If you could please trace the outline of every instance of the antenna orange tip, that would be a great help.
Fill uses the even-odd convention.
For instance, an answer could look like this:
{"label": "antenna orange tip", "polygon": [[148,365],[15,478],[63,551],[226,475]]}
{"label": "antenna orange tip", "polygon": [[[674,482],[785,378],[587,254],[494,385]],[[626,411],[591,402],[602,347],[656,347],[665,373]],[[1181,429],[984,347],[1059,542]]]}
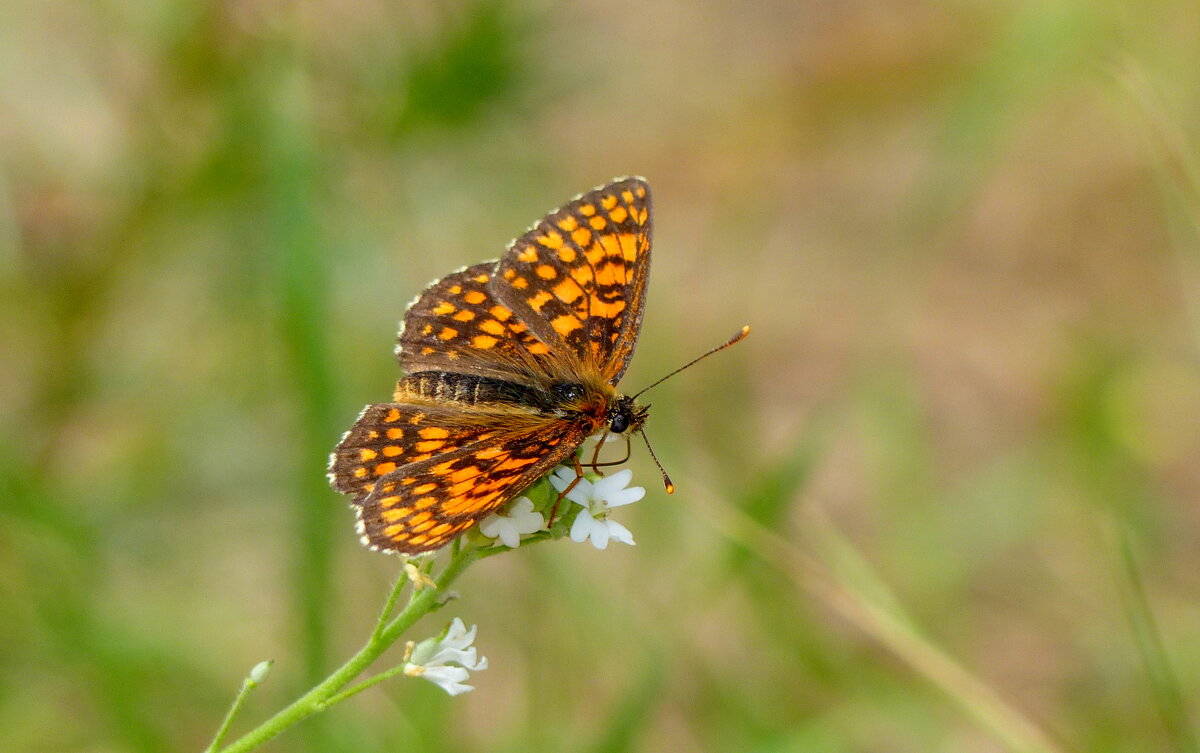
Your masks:
{"label": "antenna orange tip", "polygon": [[741,330],[722,346],[722,349],[730,346],[744,339],[749,333],[751,329],[749,325],[744,325]]}
{"label": "antenna orange tip", "polygon": [[668,483],[665,488],[667,494],[673,494],[675,490],[674,484]]}

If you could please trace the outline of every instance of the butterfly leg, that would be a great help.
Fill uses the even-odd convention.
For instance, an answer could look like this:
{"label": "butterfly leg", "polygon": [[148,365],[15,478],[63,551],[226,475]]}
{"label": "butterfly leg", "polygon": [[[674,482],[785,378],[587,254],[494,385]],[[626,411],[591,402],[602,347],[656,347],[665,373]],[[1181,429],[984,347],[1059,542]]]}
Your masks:
{"label": "butterfly leg", "polygon": [[610,431],[606,429],[601,436],[594,449],[590,465],[597,473],[601,473],[597,468],[598,460],[601,449],[607,441],[610,434]]}
{"label": "butterfly leg", "polygon": [[622,465],[628,461],[631,456],[631,446],[629,437],[627,435],[623,437],[626,443],[626,454],[621,460],[600,463],[598,460],[599,451],[603,444],[603,441],[597,445],[596,450],[593,454],[592,461],[585,465],[593,470],[600,475],[604,475],[599,469],[602,467],[606,467],[618,465]]}
{"label": "butterfly leg", "polygon": [[559,505],[566,496],[583,478],[583,468],[577,455],[571,457],[572,459],[576,473],[576,477],[559,493],[550,512],[546,526],[548,530],[554,522]]}

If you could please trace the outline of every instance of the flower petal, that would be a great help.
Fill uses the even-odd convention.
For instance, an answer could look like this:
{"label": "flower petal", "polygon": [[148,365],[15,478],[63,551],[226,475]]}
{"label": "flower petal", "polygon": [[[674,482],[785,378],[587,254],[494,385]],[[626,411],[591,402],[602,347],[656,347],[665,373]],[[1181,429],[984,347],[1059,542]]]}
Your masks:
{"label": "flower petal", "polygon": [[511,548],[520,546],[520,535],[539,531],[545,522],[540,513],[533,511],[533,502],[527,497],[520,497],[510,508],[508,514],[491,514],[479,524],[479,530],[482,535],[489,538],[499,538],[502,543]]}
{"label": "flower petal", "polygon": [[532,500],[524,496],[517,499],[513,504],[509,510],[508,517],[513,518],[525,515],[532,511],[534,506]]}
{"label": "flower petal", "polygon": [[447,648],[443,647],[438,651],[423,664],[426,668],[446,665],[452,662],[458,664],[465,666],[473,665],[476,661],[476,650],[474,647],[465,649]]}
{"label": "flower petal", "polygon": [[560,494],[574,483],[574,485],[566,495],[566,499],[585,507],[589,506],[594,497],[593,484],[588,478],[577,475],[575,470],[567,466],[559,466],[550,478],[551,484]]}
{"label": "flower petal", "polygon": [[580,543],[588,539],[591,535],[591,531],[597,523],[591,516],[586,507],[579,512],[572,526],[570,537],[575,542]]}
{"label": "flower petal", "polygon": [[609,541],[609,528],[606,521],[596,521],[597,525],[592,528],[590,537],[593,546],[598,550],[602,550],[606,549]]}
{"label": "flower petal", "polygon": [[646,492],[645,488],[638,486],[622,489],[609,495],[606,499],[606,504],[608,508],[613,508],[631,504],[640,500],[645,496]]}
{"label": "flower petal", "polygon": [[562,492],[576,476],[576,472],[568,466],[561,465],[556,467],[552,474],[548,477],[551,484],[557,492]]}
{"label": "flower petal", "polygon": [[608,535],[614,540],[629,545],[635,545],[635,542],[629,529],[616,521],[608,520],[606,523]]}
{"label": "flower petal", "polygon": [[469,671],[461,667],[440,666],[436,667],[427,667],[419,676],[438,685],[450,695],[455,696],[473,690],[474,686],[463,684],[469,677]]}
{"label": "flower petal", "polygon": [[501,515],[497,514],[492,514],[479,523],[479,531],[484,537],[493,538],[501,537],[503,532],[508,526],[508,519]]}
{"label": "flower petal", "polygon": [[623,489],[627,486],[632,477],[632,470],[627,468],[604,478],[600,479],[594,483],[594,497],[601,499],[607,499],[610,495]]}
{"label": "flower petal", "polygon": [[529,502],[530,510],[513,516],[514,527],[517,529],[518,533],[525,534],[534,533],[540,530],[544,527],[544,519],[541,513],[532,510],[532,502]]}
{"label": "flower petal", "polygon": [[455,617],[441,641],[441,646],[451,648],[465,648],[470,646],[474,641],[477,631],[477,626],[473,625],[468,631],[460,617]]}

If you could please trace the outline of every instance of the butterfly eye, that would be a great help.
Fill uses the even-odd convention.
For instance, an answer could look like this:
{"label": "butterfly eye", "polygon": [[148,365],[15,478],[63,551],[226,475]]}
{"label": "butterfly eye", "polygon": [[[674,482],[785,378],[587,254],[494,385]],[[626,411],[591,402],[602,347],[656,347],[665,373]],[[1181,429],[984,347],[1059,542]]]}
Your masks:
{"label": "butterfly eye", "polygon": [[553,391],[556,397],[563,401],[573,401],[581,397],[582,391],[578,385],[569,384],[558,384],[553,387]]}
{"label": "butterfly eye", "polygon": [[630,420],[630,415],[624,411],[619,411],[613,415],[610,421],[610,430],[614,433],[622,433],[628,428]]}

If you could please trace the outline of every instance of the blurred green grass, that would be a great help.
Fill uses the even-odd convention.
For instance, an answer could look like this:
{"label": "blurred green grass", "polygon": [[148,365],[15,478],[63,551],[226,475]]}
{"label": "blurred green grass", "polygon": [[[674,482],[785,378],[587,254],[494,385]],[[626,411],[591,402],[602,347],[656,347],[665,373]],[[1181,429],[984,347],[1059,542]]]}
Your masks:
{"label": "blurred green grass", "polygon": [[[666,498],[646,457],[631,461],[650,498],[624,516],[639,545],[600,553],[562,543],[487,561],[466,575],[450,612],[478,625],[491,666],[466,698],[404,680],[372,691],[273,742],[275,750],[536,750],[987,751],[1010,749],[993,730],[797,578],[794,556],[809,558],[848,593],[885,608],[1071,751],[1195,751],[1200,675],[1200,370],[1197,366],[1200,202],[1196,176],[1200,10],[1185,1],[956,4],[551,5],[515,2],[380,4],[76,4],[53,1],[0,7],[0,691],[0,750],[143,751],[204,748],[245,671],[265,657],[278,662],[241,721],[260,720],[360,644],[397,566],[358,547],[344,502],[324,486],[324,457],[361,406],[391,393],[393,333],[404,306],[429,279],[488,257],[555,203],[618,174],[645,174],[656,191],[656,252],[646,324],[627,386],[643,385],[750,322],[748,342],[655,389],[649,432],[680,491]],[[737,510],[783,541],[760,534],[733,535]]]}

